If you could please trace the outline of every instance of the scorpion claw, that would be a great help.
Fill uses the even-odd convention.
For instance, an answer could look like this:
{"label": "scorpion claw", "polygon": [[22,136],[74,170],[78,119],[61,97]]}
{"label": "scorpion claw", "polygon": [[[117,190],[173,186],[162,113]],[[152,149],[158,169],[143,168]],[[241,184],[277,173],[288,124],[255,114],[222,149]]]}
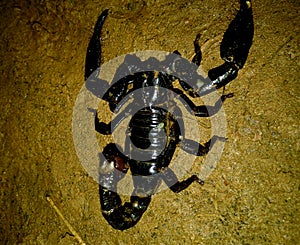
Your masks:
{"label": "scorpion claw", "polygon": [[97,22],[94,28],[94,33],[89,43],[86,56],[85,73],[85,80],[87,80],[90,75],[96,70],[100,67],[101,57],[101,51],[100,36],[102,27],[106,18],[108,14],[108,10],[106,8],[98,18]]}
{"label": "scorpion claw", "polygon": [[238,69],[241,69],[244,65],[246,61],[250,47],[251,47],[254,33],[253,17],[252,15],[251,0],[240,0],[240,9],[235,17],[230,24],[227,30],[224,34],[222,42],[221,41],[220,52],[221,58],[228,63],[232,63],[236,65]]}
{"label": "scorpion claw", "polygon": [[235,79],[238,75],[238,71],[242,69],[247,59],[250,48],[251,47],[254,34],[254,28],[252,11],[251,4],[251,0],[240,0],[240,9],[235,17],[224,34],[221,44],[220,49],[220,56],[225,62],[221,65],[210,70],[209,69],[208,75],[210,82],[206,84],[201,87],[199,93],[204,95],[210,92],[215,88],[217,89],[223,87],[230,82]]}

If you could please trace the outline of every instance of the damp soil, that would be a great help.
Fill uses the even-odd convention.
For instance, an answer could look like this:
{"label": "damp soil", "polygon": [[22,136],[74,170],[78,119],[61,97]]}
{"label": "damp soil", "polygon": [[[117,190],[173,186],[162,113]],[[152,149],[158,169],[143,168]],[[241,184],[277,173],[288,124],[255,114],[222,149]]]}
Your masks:
{"label": "damp soil", "polygon": [[[253,43],[245,66],[234,81],[226,87],[226,92],[234,92],[234,98],[227,100],[223,107],[227,117],[227,140],[220,160],[215,170],[205,181],[203,186],[192,184],[186,191],[176,194],[167,189],[153,196],[150,206],[136,226],[122,232],[110,227],[101,214],[97,184],[89,175],[78,159],[72,138],[72,113],[77,96],[84,83],[84,67],[86,50],[97,16],[107,7],[112,11],[104,26],[102,38],[102,63],[107,62],[117,56],[139,50],[153,50],[172,51],[177,48],[188,60],[193,56],[193,41],[197,33],[202,33],[200,42],[203,46],[202,70],[206,71],[223,63],[218,54],[221,37],[238,10],[238,1],[194,1],[190,0],[170,1],[128,1],[31,1],[0,1],[0,68],[1,72],[0,89],[1,112],[0,117],[1,187],[0,244],[78,244],[78,237],[87,244],[296,244],[300,241],[299,198],[300,185],[299,164],[299,6],[299,1],[253,1],[255,32]],[[193,166],[201,166],[204,158],[199,157],[194,161]],[[56,206],[51,205],[46,197],[50,197]],[[55,207],[60,211],[66,222],[57,213]],[[66,221],[73,227],[73,231],[67,226]]]}

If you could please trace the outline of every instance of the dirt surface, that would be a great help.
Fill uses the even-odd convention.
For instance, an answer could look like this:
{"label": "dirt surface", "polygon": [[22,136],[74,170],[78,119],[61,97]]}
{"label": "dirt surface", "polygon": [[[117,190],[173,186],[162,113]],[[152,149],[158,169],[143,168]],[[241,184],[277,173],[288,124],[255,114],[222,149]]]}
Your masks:
{"label": "dirt surface", "polygon": [[[1,113],[0,117],[1,129],[1,195],[0,238],[1,244],[78,244],[77,239],[45,197],[50,197],[65,218],[86,244],[296,244],[300,242],[299,183],[299,49],[299,1],[253,1],[255,35],[247,62],[237,78],[225,90],[235,93],[235,97],[224,104],[227,117],[227,142],[217,169],[209,177],[203,187],[195,184],[177,195],[166,189],[154,196],[149,208],[136,226],[123,232],[115,230],[107,224],[100,211],[98,185],[86,172],[77,157],[72,139],[72,113],[76,98],[84,82],[84,66],[86,50],[97,17],[102,10],[109,8],[112,12],[104,25],[102,62],[106,62],[119,55],[146,49],[170,51],[178,49],[186,59],[193,56],[193,41],[197,33],[203,33],[200,42],[204,43],[202,67],[205,71],[222,63],[219,54],[219,45],[223,34],[239,8],[238,1],[205,0],[201,1],[127,1],[0,1],[0,25]],[[193,164],[198,166],[204,159],[199,157]]]}

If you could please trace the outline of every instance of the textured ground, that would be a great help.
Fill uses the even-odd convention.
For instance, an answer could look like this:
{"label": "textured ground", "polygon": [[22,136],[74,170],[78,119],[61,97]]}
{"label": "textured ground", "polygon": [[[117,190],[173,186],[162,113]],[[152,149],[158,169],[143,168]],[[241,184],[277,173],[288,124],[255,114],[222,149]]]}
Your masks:
{"label": "textured ground", "polygon": [[[0,68],[1,74],[0,87],[1,113],[0,117],[1,189],[0,244],[76,244],[77,240],[46,199],[47,194],[86,244],[180,244],[295,244],[300,241],[299,181],[299,1],[253,1],[255,29],[254,41],[246,64],[236,80],[227,87],[227,91],[234,92],[236,96],[224,104],[227,117],[227,142],[217,168],[202,187],[195,184],[180,194],[175,194],[168,190],[161,192],[154,196],[149,208],[140,221],[134,228],[122,232],[112,229],[101,216],[97,184],[87,174],[77,158],[72,137],[72,111],[78,93],[83,84],[84,65],[86,48],[97,16],[104,8],[111,8],[112,14],[105,22],[103,40],[103,63],[121,54],[146,49],[172,51],[178,48],[184,57],[190,58],[193,54],[193,41],[197,33],[202,32],[201,42],[208,41],[203,52],[203,70],[207,70],[220,64],[219,45],[222,35],[238,10],[238,1],[205,0],[201,1],[137,1],[69,1],[0,1]],[[197,158],[194,165],[201,164],[203,159]]]}

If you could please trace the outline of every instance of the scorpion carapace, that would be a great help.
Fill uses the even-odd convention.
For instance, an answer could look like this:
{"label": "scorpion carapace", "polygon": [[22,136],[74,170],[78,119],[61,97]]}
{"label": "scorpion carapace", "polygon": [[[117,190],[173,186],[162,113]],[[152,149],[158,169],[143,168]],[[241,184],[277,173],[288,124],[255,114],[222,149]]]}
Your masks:
{"label": "scorpion carapace", "polygon": [[[114,143],[110,143],[104,147],[102,154],[106,158],[102,160],[100,166],[99,187],[101,207],[103,216],[113,228],[121,230],[127,229],[135,225],[140,219],[150,203],[152,196],[163,180],[173,192],[180,192],[194,182],[203,183],[195,174],[180,182],[169,166],[176,148],[179,147],[189,154],[199,156],[206,155],[216,140],[225,140],[221,137],[214,136],[204,145],[185,137],[185,133],[181,110],[176,104],[174,97],[183,99],[190,109],[190,113],[197,117],[208,117],[218,112],[224,100],[234,95],[232,94],[222,95],[214,106],[196,106],[189,97],[196,97],[209,93],[214,89],[223,87],[237,77],[239,69],[244,67],[252,42],[254,30],[251,1],[247,0],[241,0],[239,11],[224,34],[220,49],[220,54],[225,63],[208,71],[208,78],[204,83],[190,84],[185,81],[167,73],[155,71],[147,71],[135,72],[121,78],[109,88],[109,83],[101,82],[95,90],[89,82],[90,76],[97,80],[98,73],[96,71],[100,68],[101,54],[100,36],[102,27],[109,11],[105,9],[98,19],[87,50],[85,70],[86,87],[96,95],[103,90],[108,91],[100,98],[107,102],[112,112],[123,110],[109,123],[100,122],[96,112],[95,119],[95,128],[98,133],[106,135],[112,134],[121,122],[130,115],[133,115],[127,129],[125,142],[126,148],[122,151],[120,146]],[[132,174],[134,189],[129,202],[122,203],[117,187],[119,181],[124,177],[129,169]],[[200,35],[199,33],[194,40],[195,55],[192,61],[198,68],[201,62],[202,55],[199,43]],[[140,96],[132,96],[133,100],[125,106],[126,98],[133,94],[139,89],[142,90]],[[173,81],[178,80],[183,90],[173,87]],[[179,51],[174,51],[175,55],[180,55]]]}

